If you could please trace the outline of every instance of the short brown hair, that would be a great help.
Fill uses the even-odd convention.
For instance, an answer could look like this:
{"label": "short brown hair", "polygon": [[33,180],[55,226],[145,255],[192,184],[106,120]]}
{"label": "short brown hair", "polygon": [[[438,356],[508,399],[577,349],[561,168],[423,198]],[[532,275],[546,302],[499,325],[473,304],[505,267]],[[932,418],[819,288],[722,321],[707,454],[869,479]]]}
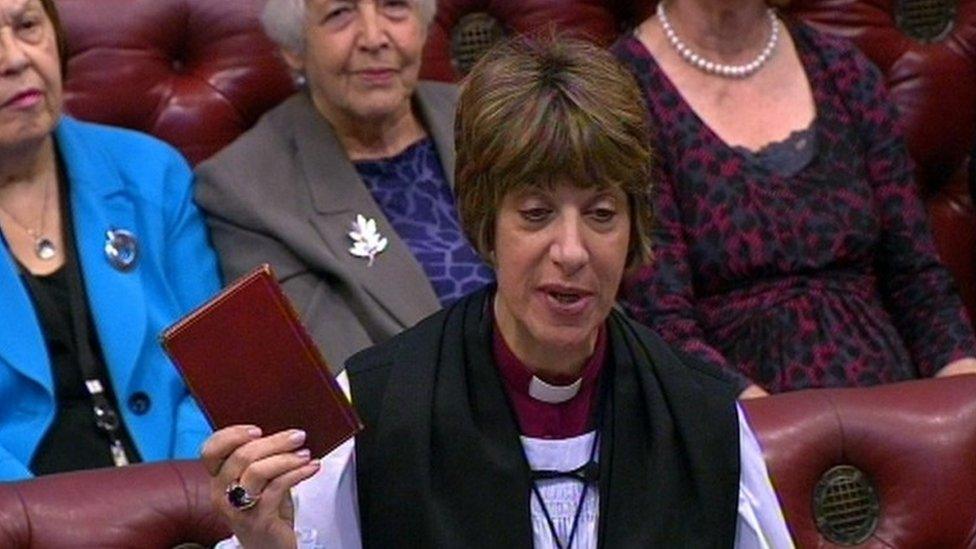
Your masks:
{"label": "short brown hair", "polygon": [[68,54],[66,41],[62,24],[57,10],[55,4],[55,0],[40,0],[44,11],[51,22],[55,33],[60,65],[62,81],[66,76]]}
{"label": "short brown hair", "polygon": [[608,52],[588,42],[551,35],[513,38],[492,49],[476,64],[463,82],[455,125],[456,162],[455,189],[460,217],[466,236],[487,261],[493,248],[496,213],[506,193],[527,187],[545,187],[564,182],[583,187],[618,187],[626,194],[630,210],[631,228],[627,265],[631,268],[650,260],[649,231],[652,211],[648,200],[652,154],[649,145],[645,100],[632,75]]}

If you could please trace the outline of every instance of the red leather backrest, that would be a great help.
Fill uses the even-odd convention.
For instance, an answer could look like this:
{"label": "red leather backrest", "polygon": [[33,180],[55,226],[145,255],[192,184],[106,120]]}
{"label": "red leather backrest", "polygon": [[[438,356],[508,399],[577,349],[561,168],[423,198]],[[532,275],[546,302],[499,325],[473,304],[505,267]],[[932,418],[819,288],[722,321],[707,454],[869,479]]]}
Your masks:
{"label": "red leather backrest", "polygon": [[229,528],[213,510],[209,500],[209,477],[198,461],[177,461],[133,466],[119,469],[111,468],[41,477],[27,482],[0,483],[0,548],[143,547],[169,548],[182,543],[196,543],[210,546],[229,535]]}
{"label": "red leather backrest", "polygon": [[293,81],[274,47],[261,31],[256,20],[263,0],[57,0],[69,48],[68,78],[66,84],[66,110],[79,118],[137,129],[150,133],[176,146],[194,163],[211,155],[252,125],[262,113],[278,103],[293,91]]}
{"label": "red leather backrest", "polygon": [[461,75],[452,61],[452,37],[461,18],[471,14],[480,13],[496,19],[508,34],[545,31],[551,28],[564,35],[585,38],[604,45],[612,44],[622,29],[622,20],[626,15],[624,2],[592,0],[439,0],[437,16],[430,30],[424,56],[423,77],[442,81],[457,81]]}
{"label": "red leather backrest", "polygon": [[745,402],[746,413],[762,447],[772,482],[778,493],[797,547],[839,547],[826,541],[816,528],[813,509],[815,487],[822,474],[837,465],[851,465],[863,472],[876,489],[880,502],[880,517],[874,534],[859,547],[915,548],[930,547],[976,547],[976,375],[908,382],[863,389],[823,389],[794,392]]}

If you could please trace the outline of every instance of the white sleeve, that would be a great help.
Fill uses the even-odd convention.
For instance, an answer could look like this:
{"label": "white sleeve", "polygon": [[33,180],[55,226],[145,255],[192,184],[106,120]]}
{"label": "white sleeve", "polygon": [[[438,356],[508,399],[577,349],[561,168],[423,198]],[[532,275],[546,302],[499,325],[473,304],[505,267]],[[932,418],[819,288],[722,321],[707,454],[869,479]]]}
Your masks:
{"label": "white sleeve", "polygon": [[789,549],[794,547],[776,495],[771,484],[759,444],[746,419],[744,412],[737,403],[740,437],[740,477],[738,511],[735,546],[738,549]]}
{"label": "white sleeve", "polygon": [[[295,528],[298,549],[360,549],[362,545],[359,520],[354,444],[354,439],[350,439],[321,459],[321,466],[318,472],[292,489],[292,496],[295,507]],[[234,537],[216,544],[216,549],[235,549],[241,547]],[[336,379],[346,394],[350,396],[348,378],[344,370]]]}

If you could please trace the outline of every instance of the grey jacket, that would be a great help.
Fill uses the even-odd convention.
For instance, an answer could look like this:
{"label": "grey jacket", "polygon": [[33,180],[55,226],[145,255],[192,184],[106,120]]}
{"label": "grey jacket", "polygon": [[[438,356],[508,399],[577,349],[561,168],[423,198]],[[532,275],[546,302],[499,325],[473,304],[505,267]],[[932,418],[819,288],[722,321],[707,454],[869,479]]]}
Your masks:
{"label": "grey jacket", "polygon": [[[196,199],[206,215],[227,283],[262,263],[269,263],[334,372],[340,372],[347,357],[404,330],[441,307],[425,273],[372,198],[338,140],[330,124],[316,110],[307,94],[301,91],[264,115],[253,128],[197,169]],[[434,140],[444,171],[453,186],[453,119],[457,96],[455,85],[421,81],[414,96],[427,131]],[[389,240],[386,248],[371,265],[348,252],[353,243],[348,234],[357,214],[376,220],[378,232]]]}

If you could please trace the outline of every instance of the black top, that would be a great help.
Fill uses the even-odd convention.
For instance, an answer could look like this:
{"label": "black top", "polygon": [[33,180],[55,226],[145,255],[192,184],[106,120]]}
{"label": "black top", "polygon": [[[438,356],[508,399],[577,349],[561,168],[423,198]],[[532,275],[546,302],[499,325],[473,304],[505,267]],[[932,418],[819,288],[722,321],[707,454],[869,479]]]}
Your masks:
{"label": "black top", "polygon": [[[92,400],[86,388],[81,362],[86,355],[92,363],[110,403],[118,410],[116,399],[108,375],[84,290],[73,232],[73,222],[63,174],[59,174],[65,262],[61,268],[47,276],[34,275],[21,266],[21,276],[30,294],[44,335],[52,369],[56,403],[56,413],[54,421],[42,440],[31,460],[30,468],[33,474],[41,475],[76,470],[113,466],[108,435],[95,425]],[[123,423],[120,430],[123,444],[130,462],[139,462],[139,455]],[[80,303],[83,310],[73,311],[71,303]],[[87,342],[86,349],[78,349],[77,341]],[[75,336],[78,329],[83,331],[80,338]]]}

